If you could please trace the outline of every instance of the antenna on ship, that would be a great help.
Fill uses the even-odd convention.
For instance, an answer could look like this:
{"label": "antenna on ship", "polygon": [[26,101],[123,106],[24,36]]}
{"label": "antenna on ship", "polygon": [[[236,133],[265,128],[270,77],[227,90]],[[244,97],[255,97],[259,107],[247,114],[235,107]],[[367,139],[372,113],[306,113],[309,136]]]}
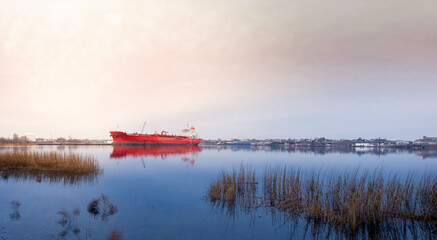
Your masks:
{"label": "antenna on ship", "polygon": [[146,121],[145,121],[142,128],[141,134],[143,134],[144,129],[146,124]]}

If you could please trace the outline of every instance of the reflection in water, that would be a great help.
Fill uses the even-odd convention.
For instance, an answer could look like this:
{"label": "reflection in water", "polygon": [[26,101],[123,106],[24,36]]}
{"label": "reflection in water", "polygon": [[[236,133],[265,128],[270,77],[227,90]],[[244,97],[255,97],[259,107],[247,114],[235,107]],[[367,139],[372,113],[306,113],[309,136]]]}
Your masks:
{"label": "reflection in water", "polygon": [[21,205],[21,203],[19,201],[15,200],[11,202],[12,213],[10,215],[10,219],[16,221],[18,221],[21,217],[20,213],[19,212],[19,208]]}
{"label": "reflection in water", "polygon": [[433,150],[423,150],[419,151],[415,151],[414,153],[419,156],[420,156],[424,159],[429,158],[437,158],[437,151]]}
{"label": "reflection in water", "polygon": [[64,228],[58,234],[63,240],[70,232],[80,240],[79,236],[80,230],[78,226],[77,219],[80,213],[80,210],[76,208],[76,209],[73,210],[72,214],[65,210],[65,209],[58,212],[58,213],[61,217],[61,219],[57,222]]}
{"label": "reflection in water", "polygon": [[[434,223],[412,222],[403,227],[403,219],[372,225],[363,226],[359,232],[337,226],[324,224],[317,221],[307,219],[303,216],[294,216],[285,211],[260,206],[260,200],[251,197],[250,189],[256,185],[247,185],[245,197],[248,201],[243,202],[248,208],[238,202],[215,202],[216,206],[213,210],[199,198],[205,194],[207,184],[216,177],[218,171],[235,167],[238,172],[240,164],[249,164],[261,175],[256,178],[258,189],[255,197],[262,197],[263,182],[261,177],[265,166],[299,166],[308,171],[318,167],[326,167],[327,171],[360,167],[364,170],[384,164],[391,174],[396,174],[403,179],[409,170],[417,172],[417,178],[422,176],[416,171],[428,170],[435,175],[437,171],[437,162],[430,158],[423,159],[417,155],[427,157],[432,155],[431,151],[415,151],[391,149],[371,152],[361,152],[348,148],[343,149],[325,148],[294,148],[285,146],[259,147],[219,146],[201,146],[193,151],[165,151],[161,148],[144,149],[144,147],[119,151],[122,147],[104,146],[61,146],[36,146],[27,148],[44,152],[55,151],[94,155],[105,170],[105,175],[97,177],[93,184],[79,188],[46,183],[14,181],[11,177],[8,183],[0,179],[0,210],[0,239],[26,239],[30,236],[36,239],[107,239],[116,226],[118,231],[122,230],[124,238],[141,239],[145,236],[172,239],[182,236],[191,236],[201,239],[249,239],[252,233],[255,239],[286,239],[291,235],[293,239],[311,238],[316,239],[346,239],[361,238],[402,239],[404,233],[412,239],[436,239]],[[118,212],[103,222],[94,207],[95,219],[88,211],[88,203],[94,199],[99,199],[102,191],[109,197],[109,201],[118,207]],[[60,233],[65,230],[58,222],[63,218],[58,212],[65,208],[72,218],[75,206],[79,208],[81,213],[77,217],[77,222],[80,233],[75,235],[72,228],[63,238]],[[14,212],[10,204],[12,200],[20,200],[22,206],[18,208],[21,218],[17,221],[9,217]],[[184,167],[190,163],[181,162],[181,158],[189,158],[197,154],[194,169]],[[142,157],[150,163],[143,172],[139,168]],[[17,147],[8,147],[12,150],[22,151]],[[218,214],[211,214],[215,209]],[[364,154],[364,158],[358,155]]]}
{"label": "reflection in water", "polygon": [[[76,207],[71,213],[67,210],[63,209],[58,212],[61,218],[57,222],[63,229],[58,233],[57,237],[53,237],[52,239],[73,239],[68,236],[71,236],[76,239],[81,239],[81,229],[79,228],[78,219],[77,219],[80,214],[80,210]],[[91,200],[87,207],[88,212],[95,218],[97,217],[101,217],[102,221],[107,221],[109,216],[111,216],[118,212],[118,208],[111,203],[106,195],[102,194],[99,198]],[[107,237],[107,239],[122,239],[121,233],[115,228]],[[85,239],[91,239],[91,233],[88,227],[85,227]]]}
{"label": "reflection in water", "polygon": [[0,175],[3,180],[7,181],[11,180],[22,181],[35,181],[39,183],[43,182],[47,183],[62,183],[65,185],[79,185],[83,183],[90,183],[94,182],[97,177],[102,174],[102,171],[97,172],[85,173],[86,172],[78,173],[72,173],[52,171],[27,170],[9,170],[7,171],[0,171]]}
{"label": "reflection in water", "polygon": [[201,152],[201,148],[197,146],[148,146],[144,147],[132,146],[113,146],[113,151],[110,156],[110,158],[115,158],[136,157],[134,158],[141,157],[146,157],[151,156],[157,158],[165,159],[170,156],[175,155],[180,155],[182,161],[187,162],[193,165],[198,152]]}
{"label": "reflection in water", "polygon": [[435,223],[431,222],[418,222],[400,219],[393,219],[375,224],[366,224],[355,230],[338,225],[327,224],[319,221],[311,220],[307,220],[303,217],[291,216],[288,213],[278,212],[272,215],[273,224],[279,228],[287,228],[291,238],[304,239],[386,239],[435,239],[437,234],[437,227]]}
{"label": "reflection in water", "polygon": [[107,240],[121,240],[123,239],[122,236],[121,232],[116,228],[110,232],[107,238]]}
{"label": "reflection in water", "polygon": [[300,153],[310,153],[318,155],[323,155],[333,153],[358,154],[356,155],[379,155],[377,156],[392,154],[413,153],[424,158],[437,158],[437,151],[432,149],[394,148],[365,148],[343,147],[308,147],[298,146],[280,145],[262,146],[240,145],[204,145],[201,149],[208,149],[220,151],[223,150],[255,152],[259,151],[270,152],[277,152]]}

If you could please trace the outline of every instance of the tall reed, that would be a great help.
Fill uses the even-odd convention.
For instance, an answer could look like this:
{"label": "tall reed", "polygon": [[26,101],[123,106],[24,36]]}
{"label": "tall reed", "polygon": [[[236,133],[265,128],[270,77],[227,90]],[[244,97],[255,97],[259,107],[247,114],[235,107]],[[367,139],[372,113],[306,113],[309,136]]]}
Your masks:
{"label": "tall reed", "polygon": [[246,169],[242,165],[238,174],[234,168],[231,174],[221,170],[221,172],[217,180],[210,184],[207,195],[207,199],[211,202],[213,206],[217,208],[221,211],[226,210],[227,216],[232,216],[236,213],[234,212],[236,205],[242,205],[244,210],[249,210],[257,205],[258,200],[256,195],[257,191],[257,184],[254,169],[249,167]]}
{"label": "tall reed", "polygon": [[219,201],[234,202],[244,208],[252,208],[263,207],[281,211],[296,216],[303,216],[307,220],[355,229],[365,226],[376,225],[396,219],[405,221],[437,222],[437,177],[429,174],[417,178],[411,174],[402,179],[395,175],[386,175],[381,168],[373,171],[361,171],[357,170],[340,172],[339,171],[327,172],[322,170],[314,171],[303,171],[299,168],[295,169],[283,167],[267,168],[263,174],[261,188],[249,183],[256,182],[255,171],[250,170],[250,180],[247,179],[247,172],[242,165],[238,173],[234,170],[230,173],[221,172],[218,179],[210,185],[207,197],[210,201]]}

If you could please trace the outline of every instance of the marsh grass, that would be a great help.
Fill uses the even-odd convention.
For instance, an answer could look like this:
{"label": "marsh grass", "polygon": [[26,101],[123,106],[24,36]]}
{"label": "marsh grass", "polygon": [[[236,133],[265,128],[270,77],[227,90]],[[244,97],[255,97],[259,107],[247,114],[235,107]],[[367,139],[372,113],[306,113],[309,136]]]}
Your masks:
{"label": "marsh grass", "polygon": [[87,209],[90,215],[96,218],[100,216],[103,221],[107,221],[109,216],[111,216],[117,213],[118,212],[118,208],[110,202],[107,196],[103,194],[98,198],[94,199],[93,199],[88,203]]}
{"label": "marsh grass", "polygon": [[261,178],[263,184],[256,184],[255,171],[251,169],[247,170],[242,165],[238,173],[235,169],[230,173],[221,172],[217,180],[210,184],[206,198],[215,205],[221,202],[223,206],[230,203],[247,210],[262,207],[266,208],[273,212],[278,211],[293,216],[303,217],[309,221],[318,224],[327,224],[353,230],[365,228],[376,228],[392,221],[400,222],[404,224],[417,222],[437,224],[437,176],[426,174],[419,178],[411,174],[402,179],[395,175],[387,175],[381,168],[373,171],[337,171],[327,172],[322,170],[314,171],[303,171],[299,168],[294,169],[283,167],[267,168]]}
{"label": "marsh grass", "polygon": [[226,173],[225,171],[221,171],[220,175],[218,180],[210,184],[208,190],[207,197],[214,205],[220,209],[227,209],[229,214],[233,215],[232,214],[236,204],[240,205],[244,207],[243,209],[249,209],[253,207],[257,204],[257,183],[254,169],[249,167],[245,168],[246,167],[241,166],[238,174],[234,168],[232,173]]}
{"label": "marsh grass", "polygon": [[27,180],[28,179],[34,179],[39,182],[43,180],[48,180],[51,182],[62,182],[72,184],[81,181],[90,181],[99,175],[102,171],[99,166],[98,161],[93,157],[70,153],[44,152],[23,150],[19,151],[4,151],[0,152],[0,175],[5,180],[11,178]]}

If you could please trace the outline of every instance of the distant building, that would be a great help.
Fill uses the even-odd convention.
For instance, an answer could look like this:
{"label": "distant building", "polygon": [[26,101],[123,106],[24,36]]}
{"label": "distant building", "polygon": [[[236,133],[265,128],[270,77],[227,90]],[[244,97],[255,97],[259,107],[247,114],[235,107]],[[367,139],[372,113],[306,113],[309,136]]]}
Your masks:
{"label": "distant building", "polygon": [[32,133],[26,133],[24,136],[26,141],[31,142],[36,142],[36,135]]}
{"label": "distant building", "polygon": [[362,142],[360,143],[356,143],[355,142],[354,147],[374,147],[374,144],[370,143],[366,143]]}
{"label": "distant building", "polygon": [[401,140],[396,142],[396,146],[401,147],[409,146],[410,144],[410,142]]}
{"label": "distant building", "polygon": [[428,137],[424,136],[423,139],[429,142],[436,142],[437,144],[437,137]]}
{"label": "distant building", "polygon": [[423,146],[436,145],[437,143],[437,137],[427,137],[425,136],[421,139],[419,139],[415,140],[413,144],[417,146]]}

